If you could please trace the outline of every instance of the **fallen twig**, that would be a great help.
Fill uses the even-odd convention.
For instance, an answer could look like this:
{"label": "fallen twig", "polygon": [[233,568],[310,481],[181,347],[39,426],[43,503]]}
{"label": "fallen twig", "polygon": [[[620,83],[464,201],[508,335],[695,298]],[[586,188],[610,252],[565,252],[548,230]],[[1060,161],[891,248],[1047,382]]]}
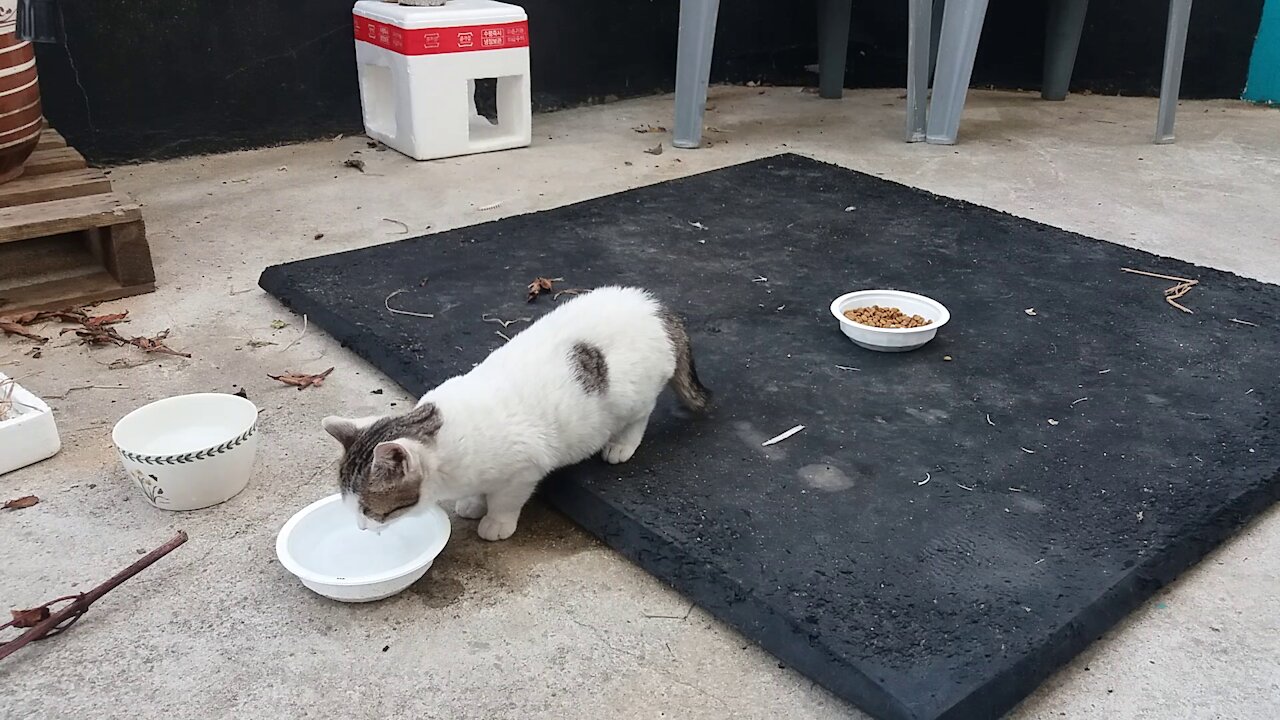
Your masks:
{"label": "fallen twig", "polygon": [[986,414],[986,421],[990,426],[995,427],[996,425],[992,420],[990,414]]}
{"label": "fallen twig", "polygon": [[282,353],[288,350],[301,340],[306,335],[309,324],[308,315],[303,315],[304,324],[301,332],[296,338],[279,351]]}
{"label": "fallen twig", "polygon": [[925,479],[916,483],[917,486],[922,486],[930,482],[931,478],[931,474],[927,471]]}
{"label": "fallen twig", "polygon": [[556,291],[553,295],[553,302],[558,300],[562,295],[576,296],[589,291],[585,289],[575,288],[563,289],[565,290]]}
{"label": "fallen twig", "polygon": [[643,617],[651,619],[671,619],[684,621],[688,619],[690,616],[694,607],[693,603],[691,603],[685,613],[681,615],[657,614],[653,614],[642,612]]}
{"label": "fallen twig", "polygon": [[502,201],[497,201],[481,206],[477,207],[477,211],[487,211],[496,209],[502,206]]}
{"label": "fallen twig", "polygon": [[958,482],[954,483],[962,489],[968,491],[972,492],[975,488],[968,486],[964,485]]}
{"label": "fallen twig", "polygon": [[402,221],[391,218],[385,217],[381,220],[402,226],[403,230],[400,234],[408,234],[410,231],[408,224]]}
{"label": "fallen twig", "polygon": [[122,390],[131,389],[127,386],[115,386],[93,385],[88,385],[71,387],[61,394],[55,395],[44,395],[44,399],[64,399],[73,392],[91,389],[116,390]]}
{"label": "fallen twig", "polygon": [[1070,403],[1070,406],[1073,407],[1079,403],[1089,400],[1089,398],[1087,397],[1082,397]]}
{"label": "fallen twig", "polygon": [[430,319],[435,317],[430,313],[422,313],[394,308],[389,305],[390,299],[402,293],[409,292],[405,289],[399,289],[389,294],[384,300],[384,307],[392,314],[409,316]]}
{"label": "fallen twig", "polygon": [[[144,556],[100,585],[84,593],[61,597],[31,609],[11,612],[13,619],[1,626],[0,630],[7,627],[29,628],[25,632],[14,639],[0,645],[0,661],[31,642],[51,637],[68,629],[84,614],[95,601],[172,551],[187,541],[188,537],[185,532],[179,531],[174,537],[163,545]],[[70,601],[65,607],[53,613],[51,606],[64,601]]]}
{"label": "fallen twig", "polygon": [[1184,296],[1200,282],[1198,280],[1166,275],[1128,268],[1120,268],[1123,272],[1167,280],[1178,284],[1164,290],[1165,300],[1172,306],[1188,314],[1195,314],[1191,310],[1176,301]]}
{"label": "fallen twig", "polygon": [[522,322],[531,322],[533,318],[527,317],[522,317],[509,320],[505,320],[501,318],[487,314],[483,314],[482,317],[482,321],[500,324],[504,329],[515,323]]}
{"label": "fallen twig", "polygon": [[1231,318],[1229,321],[1233,323],[1239,324],[1251,327],[1259,327],[1258,324],[1251,322],[1235,318]]}
{"label": "fallen twig", "polygon": [[761,447],[767,447],[781,442],[797,434],[805,429],[805,425],[798,425],[762,443]]}
{"label": "fallen twig", "polygon": [[860,371],[860,369],[855,367],[849,366],[839,365],[835,365],[836,368],[841,370],[848,371]]}
{"label": "fallen twig", "polygon": [[504,339],[504,341],[510,342],[511,338],[505,334],[501,331],[495,331],[495,335],[496,335]]}

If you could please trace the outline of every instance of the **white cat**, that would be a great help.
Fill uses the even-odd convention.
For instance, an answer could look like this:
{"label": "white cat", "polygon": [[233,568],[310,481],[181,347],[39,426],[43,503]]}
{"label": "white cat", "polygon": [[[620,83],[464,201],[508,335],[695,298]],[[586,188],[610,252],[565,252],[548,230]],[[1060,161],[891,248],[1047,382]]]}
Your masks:
{"label": "white cat", "polygon": [[345,446],[339,474],[341,491],[357,509],[362,527],[378,526],[417,503],[455,500],[458,516],[481,519],[477,532],[485,540],[503,540],[514,534],[521,509],[543,477],[555,469],[577,463],[598,452],[609,463],[627,462],[637,450],[661,389],[669,383],[686,408],[702,412],[711,398],[697,378],[687,333],[681,321],[644,290],[608,286],[571,299],[531,325],[465,375],[453,378],[426,393],[413,410],[403,415],[355,419],[325,417],[322,427]]}

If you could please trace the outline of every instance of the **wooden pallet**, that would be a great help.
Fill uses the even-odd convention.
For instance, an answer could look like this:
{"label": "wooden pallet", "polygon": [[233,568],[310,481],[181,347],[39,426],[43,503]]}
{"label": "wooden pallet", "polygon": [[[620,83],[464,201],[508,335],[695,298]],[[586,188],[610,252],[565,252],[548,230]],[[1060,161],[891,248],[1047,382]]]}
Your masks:
{"label": "wooden pallet", "polygon": [[38,309],[59,309],[154,291],[155,278],[140,207],[125,196],[112,192],[110,180],[100,171],[88,168],[84,159],[55,131],[47,127],[36,150],[27,161],[22,177],[0,186],[0,316]]}

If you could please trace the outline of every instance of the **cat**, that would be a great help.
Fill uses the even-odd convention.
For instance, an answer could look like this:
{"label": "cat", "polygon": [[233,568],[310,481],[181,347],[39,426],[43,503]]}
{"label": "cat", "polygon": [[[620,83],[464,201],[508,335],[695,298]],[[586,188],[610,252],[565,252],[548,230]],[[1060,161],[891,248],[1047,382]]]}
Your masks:
{"label": "cat", "polygon": [[330,416],[321,421],[325,430],[342,444],[344,452],[339,471],[340,489],[346,501],[355,509],[361,529],[379,528],[419,502],[455,501],[456,515],[479,520],[478,534],[487,541],[507,540],[515,531],[522,508],[546,474],[599,453],[604,461],[615,464],[630,460],[640,444],[660,392],[669,384],[684,407],[698,413],[707,409],[712,395],[698,380],[688,334],[681,320],[643,289],[605,286],[568,300],[518,334],[466,374],[449,379],[424,395],[412,411],[401,415],[352,419]]}

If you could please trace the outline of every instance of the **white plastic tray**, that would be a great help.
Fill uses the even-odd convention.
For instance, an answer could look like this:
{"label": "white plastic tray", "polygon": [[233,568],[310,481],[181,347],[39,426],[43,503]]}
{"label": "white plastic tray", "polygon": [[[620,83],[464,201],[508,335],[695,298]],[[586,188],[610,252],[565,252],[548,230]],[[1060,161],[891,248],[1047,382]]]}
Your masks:
{"label": "white plastic tray", "polygon": [[[61,449],[61,443],[52,412],[46,403],[20,385],[15,383],[11,397],[13,402],[8,414],[0,422],[0,475],[13,471],[51,457]],[[9,378],[4,373],[0,373],[0,382]]]}

